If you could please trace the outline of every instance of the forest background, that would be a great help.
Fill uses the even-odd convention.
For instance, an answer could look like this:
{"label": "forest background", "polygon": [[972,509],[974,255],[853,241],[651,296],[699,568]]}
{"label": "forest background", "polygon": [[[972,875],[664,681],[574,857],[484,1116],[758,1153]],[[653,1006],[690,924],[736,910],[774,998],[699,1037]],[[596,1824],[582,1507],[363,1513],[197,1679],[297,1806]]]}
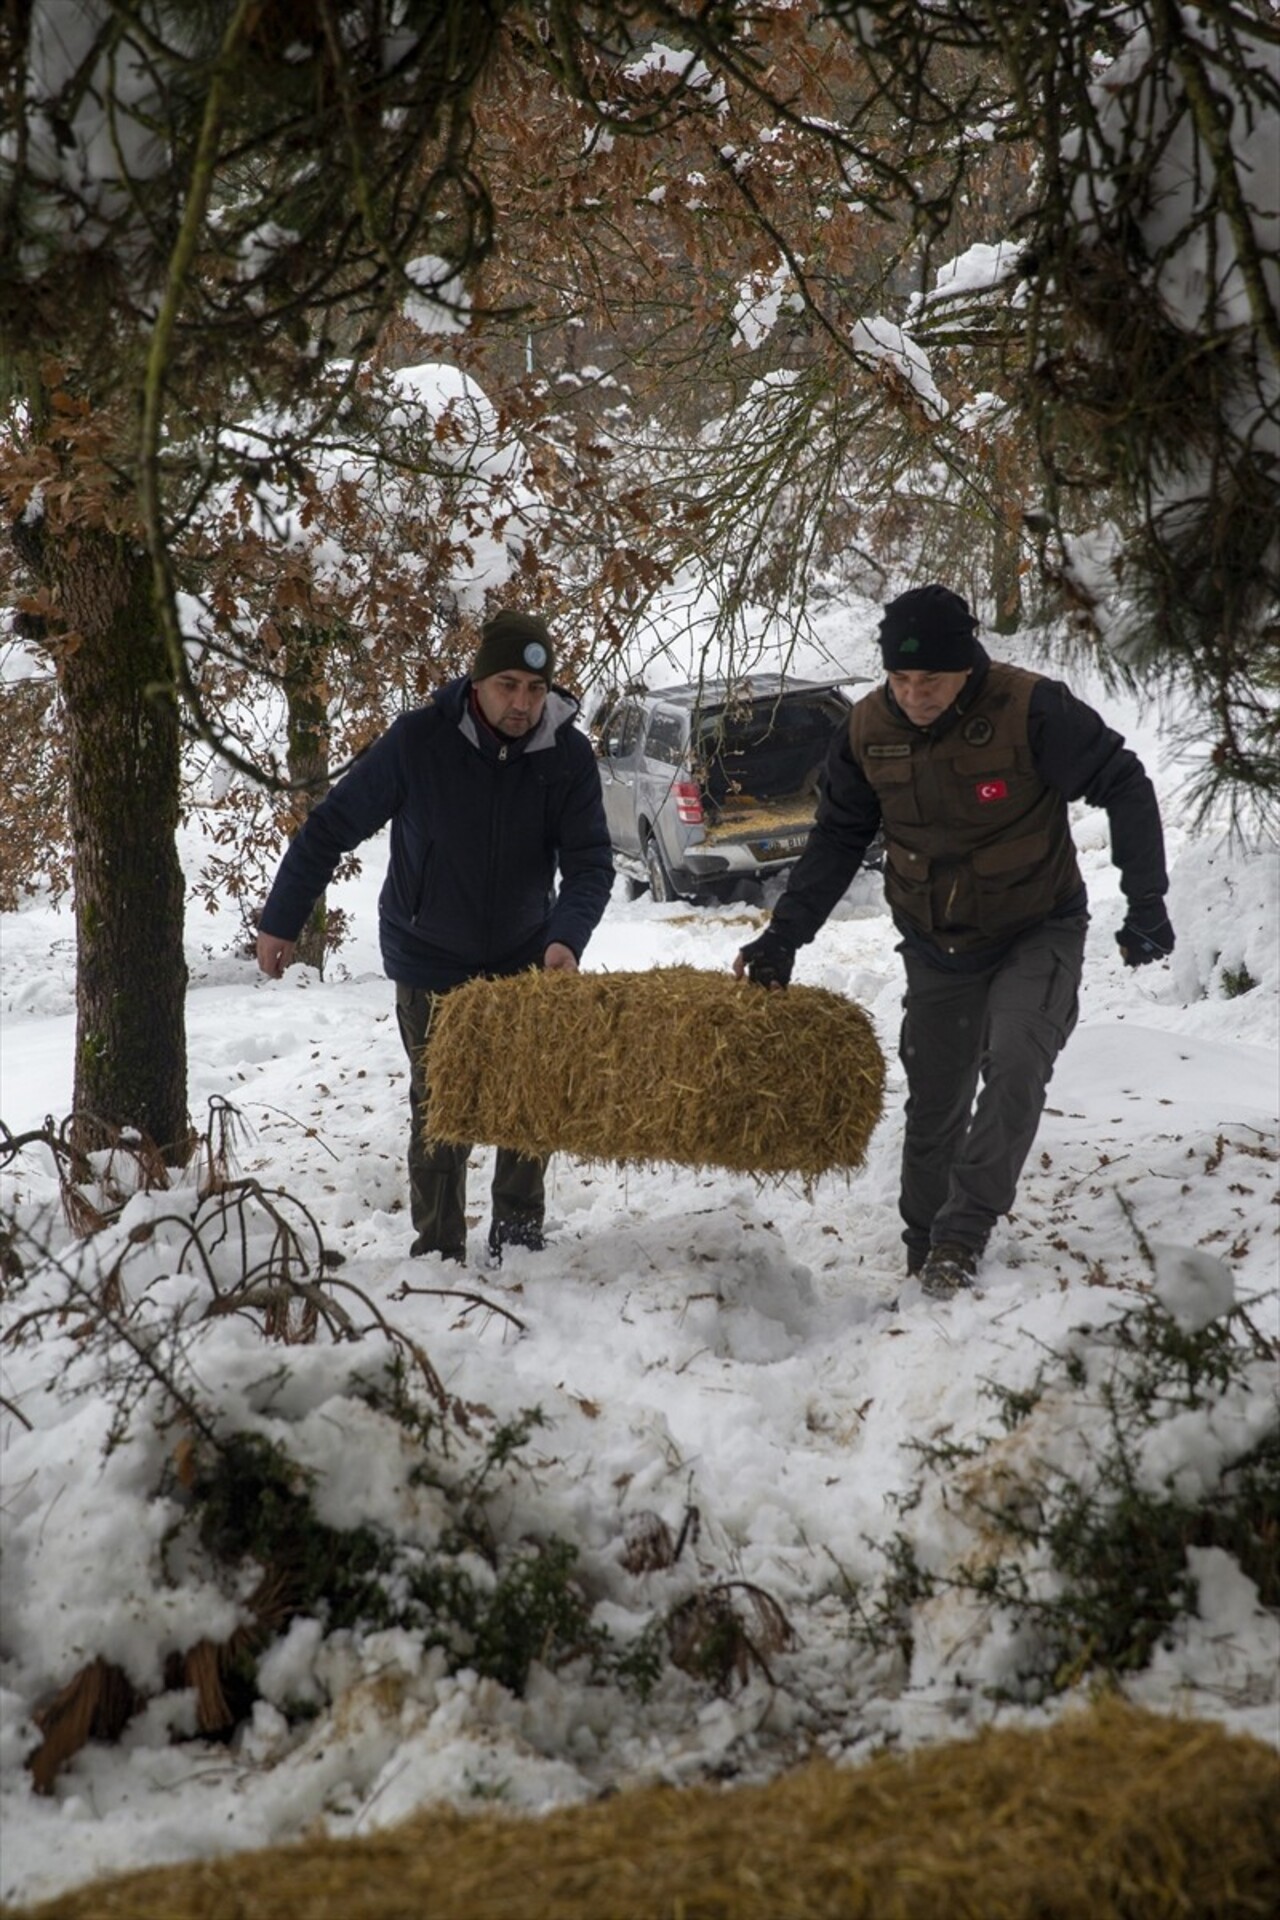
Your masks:
{"label": "forest background", "polygon": [[[1069,611],[1076,641],[1114,673],[1181,679],[1212,742],[1204,784],[1266,809],[1275,795],[1278,406],[1277,12],[1269,0],[1196,9],[1048,3],[1015,18],[1006,6],[517,4],[130,3],[8,8],[2,30],[0,361],[7,397],[3,498],[13,643],[5,673],[0,802],[6,903],[37,876],[75,888],[78,959],[75,1125],[83,1143],[137,1125],[173,1160],[189,1143],[178,821],[194,780],[220,782],[227,856],[209,883],[241,894],[250,921],[278,838],[390,716],[464,661],[490,591],[545,610],[563,637],[562,675],[581,688],[608,672],[663,587],[692,577],[715,602],[706,657],[729,666],[763,616],[804,634],[813,595],[938,575],[969,594],[997,632],[1015,631],[1029,604]],[[456,404],[417,408],[396,370],[432,358],[457,367]],[[340,933],[319,912],[310,957]]]}

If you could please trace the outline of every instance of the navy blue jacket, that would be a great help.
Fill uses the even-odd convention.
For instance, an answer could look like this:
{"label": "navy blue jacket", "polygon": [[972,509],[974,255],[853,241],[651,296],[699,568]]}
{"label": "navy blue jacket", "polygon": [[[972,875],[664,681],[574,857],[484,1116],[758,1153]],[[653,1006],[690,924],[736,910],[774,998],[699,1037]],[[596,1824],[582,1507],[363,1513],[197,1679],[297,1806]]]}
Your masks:
{"label": "navy blue jacket", "polygon": [[469,707],[470,678],[461,678],[440,689],[425,706],[402,716],[364,753],[309,816],[285,853],[261,917],[262,932],[295,940],[342,857],[391,821],[389,868],[379,901],[380,944],[386,973],[397,983],[443,991],[481,973],[506,974],[540,963],[549,944],[562,943],[580,957],[608,902],[614,873],[595,757],[588,739],[574,728],[575,701],[553,689],[534,733],[517,742],[504,741],[476,721]]}

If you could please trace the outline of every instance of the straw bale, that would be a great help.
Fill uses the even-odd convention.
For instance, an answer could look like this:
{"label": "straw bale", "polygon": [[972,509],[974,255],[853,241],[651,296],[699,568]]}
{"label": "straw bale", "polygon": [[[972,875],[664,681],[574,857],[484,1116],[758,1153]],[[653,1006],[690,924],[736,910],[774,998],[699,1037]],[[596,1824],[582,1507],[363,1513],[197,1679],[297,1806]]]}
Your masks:
{"label": "straw bale", "polygon": [[436,1003],[425,1060],[431,1089],[424,1130],[434,1140],[508,1147],[534,1157],[562,1151],[585,1160],[644,1165],[666,1162],[766,1176],[796,1174],[806,1179],[859,1166],[883,1106],[885,1063],[872,1026],[863,1009],[836,992],[800,986],[770,993],[721,973],[680,966],[638,972],[565,974],[534,970],[509,979],[472,981]]}
{"label": "straw bale", "polygon": [[494,1813],[431,1812],[384,1834],[344,1842],[322,1842],[128,1876],[23,1911],[22,1920],[854,1920],[1268,1920],[1280,1910],[1280,1760],[1273,1749],[1212,1724],[1145,1714],[1111,1701],[1046,1728],[988,1731],[977,1739],[876,1760],[855,1770],[808,1764],[763,1787],[642,1788],[536,1819]]}
{"label": "straw bale", "polygon": [[141,1702],[124,1670],[98,1657],[83,1667],[54,1697],[37,1709],[32,1718],[44,1737],[27,1762],[37,1793],[51,1794],[58,1771],[90,1740],[115,1741]]}

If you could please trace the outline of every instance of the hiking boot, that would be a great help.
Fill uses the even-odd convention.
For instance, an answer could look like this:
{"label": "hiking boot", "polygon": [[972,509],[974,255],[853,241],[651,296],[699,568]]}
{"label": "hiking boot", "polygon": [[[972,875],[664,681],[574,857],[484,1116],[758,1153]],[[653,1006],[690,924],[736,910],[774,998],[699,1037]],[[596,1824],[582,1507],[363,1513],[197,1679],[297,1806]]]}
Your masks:
{"label": "hiking boot", "polygon": [[490,1225],[488,1237],[488,1249],[491,1265],[501,1266],[504,1247],[514,1247],[536,1252],[544,1251],[545,1239],[542,1221],[534,1219],[493,1219]]}
{"label": "hiking boot", "polygon": [[957,1244],[944,1242],[932,1247],[920,1271],[921,1288],[925,1295],[936,1300],[948,1300],[958,1292],[972,1289],[979,1259],[978,1250]]}
{"label": "hiking boot", "polygon": [[914,1277],[919,1275],[924,1267],[930,1251],[928,1244],[908,1243],[906,1249],[906,1268],[908,1277]]}
{"label": "hiking boot", "polygon": [[466,1245],[456,1247],[440,1248],[429,1243],[424,1235],[419,1234],[412,1243],[410,1249],[410,1257],[421,1257],[436,1253],[444,1260],[464,1265],[466,1260]]}

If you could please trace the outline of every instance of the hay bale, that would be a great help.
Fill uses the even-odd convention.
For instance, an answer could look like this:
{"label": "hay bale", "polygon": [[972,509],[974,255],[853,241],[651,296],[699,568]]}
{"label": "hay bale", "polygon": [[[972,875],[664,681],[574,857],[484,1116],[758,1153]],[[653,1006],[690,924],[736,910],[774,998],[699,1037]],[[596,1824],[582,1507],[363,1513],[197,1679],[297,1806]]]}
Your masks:
{"label": "hay bale", "polygon": [[27,1762],[37,1794],[52,1794],[58,1771],[92,1739],[107,1742],[115,1741],[143,1702],[123,1669],[98,1657],[85,1666],[31,1717],[44,1737]]}
{"label": "hay bale", "polygon": [[798,1174],[806,1179],[859,1166],[883,1106],[885,1060],[864,1010],[834,991],[798,986],[770,993],[721,973],[679,966],[642,972],[565,974],[533,970],[508,979],[474,981],[446,995],[435,1008],[427,1044],[428,1102],[424,1131],[431,1140],[501,1146],[535,1157],[561,1151],[586,1160],[641,1165],[673,1163],[759,1175]]}
{"label": "hay bale", "polygon": [[342,1920],[763,1920],[1261,1920],[1280,1911],[1280,1763],[1274,1749],[1213,1724],[1143,1713],[1111,1701],[1046,1728],[1001,1730],[901,1757],[886,1754],[851,1771],[811,1763],[761,1787],[645,1787],[533,1819],[487,1810],[471,1815],[436,1809],[384,1833],[150,1870],[73,1891],[35,1909],[3,1910],[17,1920]]}

